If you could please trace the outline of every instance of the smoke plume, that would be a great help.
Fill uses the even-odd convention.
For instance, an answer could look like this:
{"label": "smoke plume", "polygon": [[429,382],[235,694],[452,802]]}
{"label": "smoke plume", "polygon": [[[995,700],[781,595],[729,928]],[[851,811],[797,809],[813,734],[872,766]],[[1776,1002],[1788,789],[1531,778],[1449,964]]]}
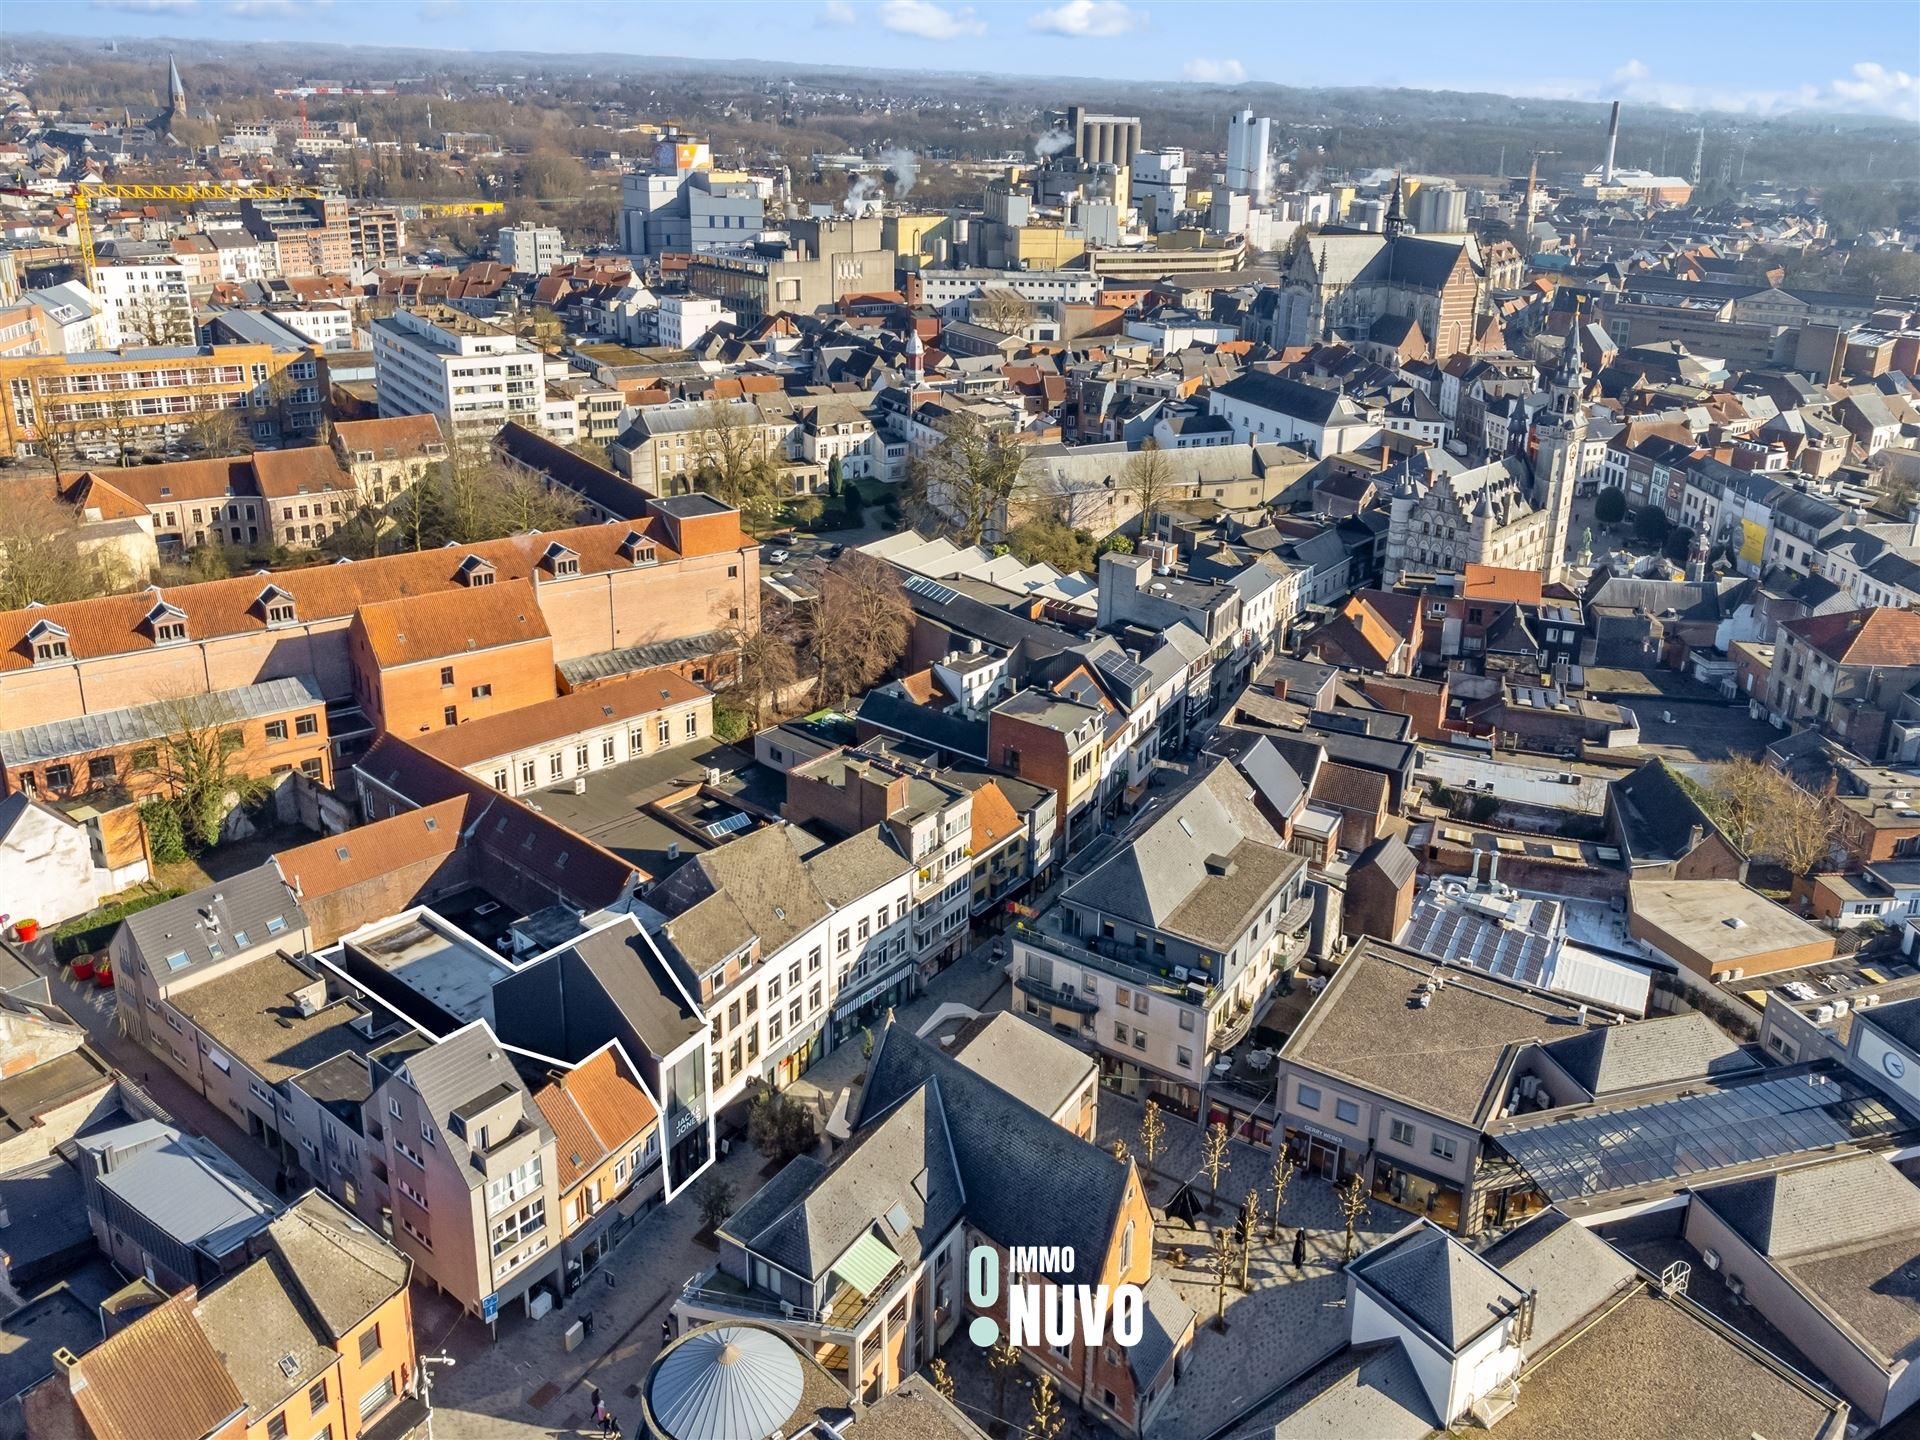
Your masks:
{"label": "smoke plume", "polygon": [[848,215],[859,216],[879,207],[882,200],[882,188],[873,178],[863,175],[854,175],[849,177],[849,189],[843,201],[843,208]]}
{"label": "smoke plume", "polygon": [[898,148],[883,152],[881,159],[892,185],[893,197],[897,200],[904,200],[913,188],[917,180],[919,166],[917,157],[911,149]]}
{"label": "smoke plume", "polygon": [[1072,148],[1074,141],[1072,133],[1062,128],[1056,128],[1038,137],[1032,146],[1037,159],[1045,160]]}

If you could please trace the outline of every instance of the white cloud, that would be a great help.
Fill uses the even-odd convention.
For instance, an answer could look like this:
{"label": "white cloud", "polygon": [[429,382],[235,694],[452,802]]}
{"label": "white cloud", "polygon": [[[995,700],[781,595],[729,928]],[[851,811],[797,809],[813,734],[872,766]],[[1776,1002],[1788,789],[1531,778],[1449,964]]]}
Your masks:
{"label": "white cloud", "polygon": [[289,18],[305,10],[311,11],[329,9],[334,0],[228,0],[226,10],[234,16],[244,18]]}
{"label": "white cloud", "polygon": [[1146,14],[1131,8],[1120,0],[1066,0],[1060,6],[1039,11],[1030,17],[1029,26],[1032,30],[1079,38],[1107,38],[1121,35],[1144,28],[1147,22]]}
{"label": "white cloud", "polygon": [[1189,81],[1211,84],[1236,84],[1246,81],[1246,71],[1242,62],[1236,59],[1221,59],[1197,58],[1187,62],[1183,68],[1182,75]]}
{"label": "white cloud", "polygon": [[846,0],[826,0],[819,20],[819,24],[840,27],[853,26],[856,22],[856,17],[852,7]]}
{"label": "white cloud", "polygon": [[1515,88],[1513,93],[1540,98],[1600,102],[1617,99],[1636,104],[1689,111],[1715,111],[1758,116],[1770,116],[1799,111],[1823,111],[1920,120],[1920,76],[1872,62],[1856,62],[1846,75],[1822,84],[1809,83],[1788,89],[1744,89],[1699,85],[1681,80],[1663,80],[1644,62],[1635,57],[1613,70],[1604,81],[1570,78],[1539,79]]}
{"label": "white cloud", "polygon": [[884,0],[878,9],[882,28],[898,33],[933,40],[947,40],[985,35],[987,28],[970,5],[948,10],[929,0]]}
{"label": "white cloud", "polygon": [[93,0],[93,8],[138,13],[160,13],[188,11],[197,8],[198,0]]}

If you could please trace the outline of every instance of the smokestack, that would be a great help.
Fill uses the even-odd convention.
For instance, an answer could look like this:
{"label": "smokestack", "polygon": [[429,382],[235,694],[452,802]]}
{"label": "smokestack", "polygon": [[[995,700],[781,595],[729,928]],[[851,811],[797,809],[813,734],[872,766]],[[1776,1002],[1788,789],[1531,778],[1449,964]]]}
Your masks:
{"label": "smokestack", "polygon": [[1618,137],[1620,117],[1620,102],[1616,100],[1612,104],[1605,160],[1602,175],[1602,182],[1611,186],[1615,177],[1615,153]]}

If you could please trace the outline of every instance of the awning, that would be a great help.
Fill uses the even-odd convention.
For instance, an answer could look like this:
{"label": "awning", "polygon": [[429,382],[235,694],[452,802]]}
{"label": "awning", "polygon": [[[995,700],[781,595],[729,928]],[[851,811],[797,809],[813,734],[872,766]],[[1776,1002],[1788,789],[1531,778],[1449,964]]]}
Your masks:
{"label": "awning", "polygon": [[865,1296],[869,1298],[901,1263],[900,1257],[888,1246],[869,1231],[862,1235],[848,1251],[830,1267],[830,1271]]}

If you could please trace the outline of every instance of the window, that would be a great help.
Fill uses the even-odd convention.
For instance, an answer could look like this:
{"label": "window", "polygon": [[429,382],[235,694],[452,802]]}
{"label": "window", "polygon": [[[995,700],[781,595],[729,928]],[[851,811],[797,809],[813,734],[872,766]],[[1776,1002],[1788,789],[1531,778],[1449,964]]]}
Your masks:
{"label": "window", "polygon": [[491,683],[483,683],[471,686],[471,699],[490,698],[494,692]]}
{"label": "window", "polygon": [[698,727],[698,713],[688,713],[685,718],[685,735],[689,738],[697,738],[699,732]]}
{"label": "window", "polygon": [[328,1403],[328,1387],[324,1376],[311,1386],[308,1393],[308,1402],[310,1411],[316,1413],[322,1411]]}
{"label": "window", "polygon": [[301,761],[300,766],[301,773],[310,780],[321,781],[323,772],[323,761],[318,757],[309,757]]}
{"label": "window", "polygon": [[266,930],[269,935],[277,935],[283,932],[287,924],[282,916],[273,916],[266,921]]}
{"label": "window", "polygon": [[47,767],[46,776],[46,784],[49,789],[65,789],[70,787],[72,782],[72,770],[69,764],[52,764]]}
{"label": "window", "polygon": [[1190,1069],[1193,1063],[1193,1055],[1191,1050],[1183,1046],[1176,1049],[1178,1065],[1183,1069]]}
{"label": "window", "polygon": [[1190,1009],[1182,1008],[1179,1012],[1179,1024],[1182,1031],[1193,1032],[1196,1027],[1196,1018],[1194,1012]]}
{"label": "window", "polygon": [[576,745],[574,754],[575,768],[581,770],[588,769],[590,765],[589,748],[587,744],[581,743]]}
{"label": "window", "polygon": [[112,756],[95,756],[88,761],[89,781],[97,784],[112,782],[116,776],[116,762]]}
{"label": "window", "polygon": [[802,1002],[796,998],[790,1003],[788,1014],[789,1023],[797,1029],[801,1023],[803,1011]]}
{"label": "window", "polygon": [[288,1434],[288,1425],[284,1412],[271,1416],[267,1422],[266,1433],[268,1440],[287,1440]]}
{"label": "window", "polygon": [[1133,1036],[1133,1042],[1135,1050],[1145,1050],[1147,1045],[1147,1037],[1144,1029],[1135,1029]]}
{"label": "window", "polygon": [[492,775],[492,784],[495,789],[503,792],[507,789],[508,781],[508,771],[502,767],[494,771]]}
{"label": "window", "polygon": [[616,745],[615,738],[610,735],[602,738],[601,745],[601,755],[602,763],[609,765],[615,763],[616,753]]}
{"label": "window", "polygon": [[530,759],[521,762],[520,771],[522,785],[531,786],[535,784],[535,762]]}
{"label": "window", "polygon": [[442,687],[451,687],[454,683],[454,669],[451,665],[440,667],[440,683]]}
{"label": "window", "polygon": [[1149,1001],[1144,992],[1135,991],[1133,1007],[1136,1013],[1144,1014],[1148,1013]]}
{"label": "window", "polygon": [[268,721],[264,729],[267,741],[285,741],[288,737],[288,729],[287,722],[283,720]]}
{"label": "window", "polygon": [[810,1010],[818,1010],[822,1003],[822,987],[818,982],[809,987],[808,1004]]}
{"label": "window", "polygon": [[443,708],[443,723],[448,727],[453,727],[457,725],[458,721],[457,707],[450,705]]}
{"label": "window", "polygon": [[767,1024],[768,1044],[774,1044],[780,1040],[783,1032],[783,1021],[780,1013],[774,1012],[769,1014]]}
{"label": "window", "polygon": [[1124,1045],[1128,1038],[1128,1026],[1122,1022],[1115,1022],[1114,1029],[1114,1038],[1117,1043]]}
{"label": "window", "polygon": [[1431,1139],[1430,1150],[1432,1155],[1438,1158],[1451,1161],[1457,1157],[1457,1141],[1451,1137],[1435,1134]]}
{"label": "window", "polygon": [[555,752],[549,755],[549,774],[552,779],[561,779],[564,773],[564,756],[559,752]]}
{"label": "window", "polygon": [[375,1322],[360,1338],[359,1347],[359,1358],[363,1365],[381,1351],[381,1336],[379,1323]]}
{"label": "window", "polygon": [[644,728],[636,727],[630,731],[628,739],[630,755],[641,755],[644,750]]}
{"label": "window", "polygon": [[1391,1120],[1389,1127],[1389,1137],[1393,1143],[1410,1146],[1414,1143],[1415,1133],[1413,1125],[1408,1122],[1400,1120]]}
{"label": "window", "polygon": [[1321,1092],[1317,1087],[1306,1085],[1300,1085],[1297,1090],[1296,1101],[1300,1108],[1308,1110],[1317,1111],[1321,1108]]}
{"label": "window", "polygon": [[665,746],[671,744],[671,733],[670,722],[664,717],[658,720],[656,729],[658,745]]}
{"label": "window", "polygon": [[1359,1123],[1360,1113],[1359,1106],[1354,1102],[1343,1099],[1337,1099],[1335,1109],[1336,1118],[1342,1123],[1355,1124]]}

